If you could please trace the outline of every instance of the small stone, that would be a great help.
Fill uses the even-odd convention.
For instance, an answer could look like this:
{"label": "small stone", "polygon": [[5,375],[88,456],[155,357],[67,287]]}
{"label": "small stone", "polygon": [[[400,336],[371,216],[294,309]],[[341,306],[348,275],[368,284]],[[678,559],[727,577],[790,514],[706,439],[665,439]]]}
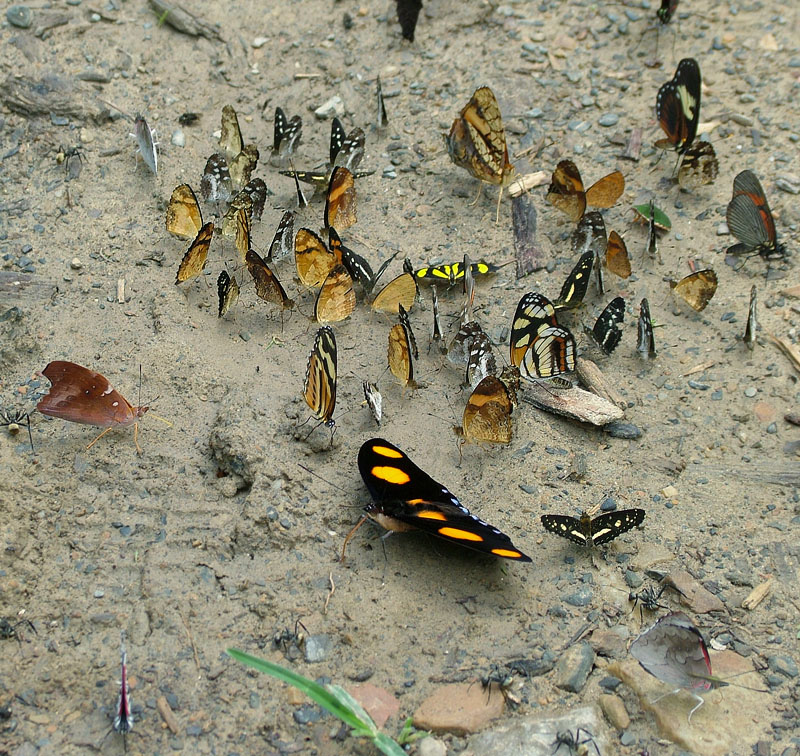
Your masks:
{"label": "small stone", "polygon": [[635,424],[619,421],[613,421],[603,426],[603,430],[610,436],[614,438],[627,439],[639,439],[642,435],[642,431]]}
{"label": "small stone", "polygon": [[778,429],[776,423],[772,422],[774,423],[771,423],[767,426],[766,431],[769,434],[776,434]]}
{"label": "small stone", "polygon": [[323,634],[309,636],[306,640],[304,648],[304,653],[306,662],[313,663],[324,661],[331,652],[333,644],[332,638],[329,635]]}
{"label": "small stone", "polygon": [[94,592],[94,598],[103,598],[105,594],[104,590],[100,589],[99,589],[95,591]]}
{"label": "small stone", "polygon": [[8,8],[6,12],[6,17],[9,23],[14,26],[25,29],[30,27],[32,23],[32,11],[28,6],[22,5],[13,5]]}
{"label": "small stone", "polygon": [[721,600],[701,585],[686,570],[676,570],[669,573],[670,584],[681,593],[680,603],[690,608],[693,612],[701,614],[716,611],[722,611],[726,608]]}
{"label": "small stone", "polygon": [[556,666],[554,674],[554,685],[561,689],[577,693],[583,688],[594,664],[595,656],[594,652],[589,644],[583,641],[571,647],[564,653]]}
{"label": "small stone", "polygon": [[666,486],[660,493],[663,497],[669,499],[675,498],[678,495],[678,491],[673,485]]}
{"label": "small stone", "polygon": [[620,731],[626,730],[630,725],[630,718],[628,714],[623,701],[619,696],[610,694],[601,694],[598,698],[598,703],[605,716],[614,727]]}
{"label": "small stone", "polygon": [[502,695],[488,697],[481,686],[467,683],[461,683],[441,686],[420,705],[413,715],[413,723],[416,728],[438,733],[449,732],[458,735],[465,735],[480,730],[490,721],[500,716],[504,706],[504,699]]}
{"label": "small stone", "polygon": [[718,225],[716,231],[716,236],[725,236],[730,235],[730,230],[726,223],[723,222]]}
{"label": "small stone", "polygon": [[335,95],[315,110],[314,113],[316,117],[323,120],[335,116],[342,116],[345,112],[345,107],[342,99],[339,95]]}
{"label": "small stone", "polygon": [[600,126],[606,127],[610,127],[616,125],[619,121],[619,116],[614,113],[605,113],[599,118],[598,122]]}
{"label": "small stone", "polygon": [[323,717],[323,713],[320,707],[314,706],[310,704],[306,704],[297,708],[293,713],[294,720],[299,724],[309,724],[320,721]]}
{"label": "small stone", "polygon": [[254,49],[259,49],[264,46],[268,42],[268,38],[261,36],[254,38],[251,44]]}
{"label": "small stone", "polygon": [[753,405],[753,412],[759,423],[766,424],[774,421],[777,413],[772,406],[765,402],[759,402]]}
{"label": "small stone", "polygon": [[751,398],[755,397],[757,393],[757,389],[756,388],[751,386],[745,389],[744,394],[746,397]]}
{"label": "small stone", "polygon": [[176,146],[180,147],[184,147],[186,142],[185,135],[181,129],[176,129],[173,133],[171,137],[171,143]]}
{"label": "small stone", "polygon": [[361,705],[375,722],[379,728],[383,728],[389,718],[395,715],[399,711],[400,703],[391,692],[370,683],[356,685],[349,688],[349,692]]}
{"label": "small stone", "polygon": [[636,737],[633,733],[626,731],[620,736],[620,740],[621,744],[625,746],[629,746],[633,745],[636,741]]}
{"label": "small stone", "polygon": [[447,747],[444,742],[434,737],[429,736],[422,739],[417,747],[418,756],[446,756],[447,752]]}
{"label": "small stone", "polygon": [[795,661],[787,655],[773,655],[767,658],[767,662],[771,670],[786,677],[793,678],[798,677],[798,667]]}
{"label": "small stone", "polygon": [[70,263],[70,267],[74,270],[80,270],[83,266],[82,262],[79,257],[74,257]]}
{"label": "small stone", "polygon": [[592,589],[588,586],[585,585],[580,587],[577,591],[566,596],[563,600],[567,603],[573,606],[580,607],[586,606],[590,604],[592,599]]}
{"label": "small stone", "polygon": [[597,655],[610,658],[623,658],[627,653],[627,642],[629,635],[626,627],[621,625],[611,628],[604,628],[596,630],[591,634],[589,640],[593,649]]}

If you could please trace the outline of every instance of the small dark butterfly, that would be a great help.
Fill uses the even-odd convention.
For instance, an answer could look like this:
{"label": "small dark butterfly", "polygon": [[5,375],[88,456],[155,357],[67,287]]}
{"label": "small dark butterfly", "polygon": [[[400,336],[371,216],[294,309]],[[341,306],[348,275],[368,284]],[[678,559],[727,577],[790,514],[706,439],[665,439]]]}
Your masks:
{"label": "small dark butterfly", "polygon": [[402,36],[410,42],[414,41],[415,30],[419,14],[422,7],[422,0],[396,0],[397,6],[398,20],[401,28]]}
{"label": "small dark butterfly", "polygon": [[217,283],[219,304],[218,309],[218,317],[222,317],[235,304],[239,297],[239,287],[235,277],[231,277],[224,269],[219,275]]}
{"label": "small dark butterfly", "polygon": [[378,74],[376,86],[377,98],[377,106],[376,127],[379,131],[388,125],[388,121],[381,84],[380,76]]}
{"label": "small dark butterfly", "polygon": [[232,186],[231,177],[227,161],[224,155],[220,153],[215,153],[208,158],[201,181],[200,188],[202,196],[208,201],[228,203],[232,195]]}
{"label": "small dark butterfly", "polygon": [[580,305],[588,288],[592,267],[595,261],[595,253],[592,249],[582,255],[568,276],[563,285],[559,296],[553,303],[554,310],[574,309]]}
{"label": "small dark butterfly", "polygon": [[624,320],[625,308],[625,303],[622,297],[616,297],[607,305],[597,320],[592,330],[593,337],[606,354],[610,354],[617,348],[622,336],[620,326]]}
{"label": "small dark butterfly", "polygon": [[685,155],[695,138],[699,120],[701,96],[701,74],[697,61],[691,58],[681,60],[672,79],[661,86],[658,92],[656,104],[656,117],[667,138],[656,142],[656,147],[664,149],[674,149]]}
{"label": "small dark butterfly", "polygon": [[757,319],[757,288],[754,284],[751,289],[750,300],[746,329],[743,338],[745,344],[751,351],[754,347],[756,342],[756,332],[758,328]]}
{"label": "small dark butterfly", "polygon": [[733,196],[727,207],[726,218],[729,229],[740,243],[727,249],[728,254],[756,253],[767,258],[777,258],[786,256],[786,247],[778,242],[775,223],[761,184],[753,172],[745,169],[734,178]]}
{"label": "small dark butterfly", "polygon": [[604,513],[592,519],[588,513],[583,512],[579,519],[574,517],[555,514],[542,515],[541,520],[543,527],[550,532],[587,547],[602,545],[637,526],[643,522],[646,512],[642,509],[628,509],[614,512]]}
{"label": "small dark butterfly", "polygon": [[647,298],[642,298],[640,305],[640,310],[638,322],[637,350],[644,359],[654,359],[657,355],[654,339],[653,327],[649,309],[649,304]]}
{"label": "small dark butterfly", "polygon": [[301,138],[302,130],[302,121],[301,116],[295,115],[289,120],[286,116],[282,108],[276,107],[274,122],[274,131],[272,151],[274,155],[282,157],[292,155]]}

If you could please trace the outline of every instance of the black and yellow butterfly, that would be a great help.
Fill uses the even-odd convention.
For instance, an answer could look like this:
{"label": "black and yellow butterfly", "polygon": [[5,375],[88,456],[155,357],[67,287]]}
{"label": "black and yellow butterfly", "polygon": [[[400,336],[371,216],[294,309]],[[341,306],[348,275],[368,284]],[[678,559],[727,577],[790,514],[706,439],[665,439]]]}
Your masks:
{"label": "black and yellow butterfly", "polygon": [[531,381],[556,378],[562,374],[574,371],[576,350],[574,337],[568,329],[558,325],[554,306],[545,296],[534,292],[529,292],[520,299],[512,322],[510,348],[511,364],[519,369],[521,376]]}
{"label": "black and yellow butterfly", "polygon": [[691,58],[685,58],[680,61],[672,79],[661,86],[657,94],[656,107],[656,114],[659,124],[666,135],[666,139],[658,140],[654,146],[664,149],[674,149],[683,155],[688,151],[696,136],[699,119],[701,96],[701,74],[697,61]]}
{"label": "black and yellow butterfly", "polygon": [[337,349],[335,336],[333,330],[327,325],[318,330],[309,359],[305,378],[303,395],[306,402],[316,417],[329,428],[333,428],[334,422],[332,418],[336,401],[337,371]]}
{"label": "black and yellow butterfly", "polygon": [[403,531],[418,529],[448,541],[483,553],[530,563],[530,558],[516,548],[506,534],[470,513],[448,489],[434,480],[414,463],[397,446],[377,437],[364,443],[359,451],[358,460],[359,470],[373,500],[365,509],[366,515],[388,530]]}
{"label": "black and yellow butterfly", "polygon": [[571,516],[553,514],[541,515],[541,521],[544,528],[550,532],[587,547],[602,545],[612,540],[621,534],[641,524],[645,517],[646,512],[642,509],[627,509],[614,512],[604,513],[592,519],[588,513],[583,512],[579,519]]}
{"label": "black and yellow butterfly", "polygon": [[595,253],[592,249],[582,255],[566,279],[558,297],[553,303],[555,311],[566,309],[573,309],[579,306],[583,300],[588,287],[592,269],[595,259]]}
{"label": "black and yellow butterfly", "polygon": [[224,270],[220,272],[217,283],[219,304],[218,309],[218,318],[223,317],[232,306],[238,301],[240,289],[236,277],[232,277]]}
{"label": "black and yellow butterfly", "polygon": [[[465,270],[464,266],[460,261],[452,264],[443,264],[435,266],[424,267],[415,271],[414,275],[417,280],[429,283],[441,281],[447,283],[451,286],[465,277]],[[500,268],[498,266],[481,261],[481,262],[472,263],[470,267],[473,276],[480,275],[487,275],[495,272]]]}

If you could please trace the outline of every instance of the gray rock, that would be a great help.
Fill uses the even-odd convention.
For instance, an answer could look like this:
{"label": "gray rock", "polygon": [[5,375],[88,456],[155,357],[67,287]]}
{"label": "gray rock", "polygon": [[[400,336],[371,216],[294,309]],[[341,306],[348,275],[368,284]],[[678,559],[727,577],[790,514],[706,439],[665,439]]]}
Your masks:
{"label": "gray rock", "polygon": [[311,663],[317,663],[325,660],[332,650],[333,644],[332,638],[329,635],[323,634],[309,636],[305,641],[304,652],[306,662]]}
{"label": "gray rock", "polygon": [[767,662],[771,670],[787,677],[794,678],[798,676],[798,667],[795,661],[787,655],[778,654],[768,657]]}
{"label": "gray rock", "polygon": [[612,437],[624,439],[639,439],[642,435],[642,431],[635,424],[619,421],[614,421],[603,426],[603,430]]}
{"label": "gray rock", "polygon": [[604,127],[608,127],[616,125],[619,121],[619,116],[615,113],[604,113],[598,120],[599,125]]}
{"label": "gray rock", "polygon": [[568,649],[563,655],[556,666],[555,672],[554,683],[558,688],[578,693],[583,688],[594,664],[595,656],[594,652],[589,644],[584,641]]}
{"label": "gray rock", "polygon": [[335,116],[342,116],[345,112],[345,107],[342,99],[339,95],[335,95],[314,111],[315,116],[320,119],[326,119]]}
{"label": "gray rock", "polygon": [[32,11],[28,6],[22,5],[13,5],[8,8],[6,12],[6,17],[9,23],[14,26],[25,29],[30,27],[32,23]]}
{"label": "gray rock", "polygon": [[592,599],[592,591],[590,586],[583,585],[577,591],[565,597],[564,601],[572,606],[581,607],[589,605]]}

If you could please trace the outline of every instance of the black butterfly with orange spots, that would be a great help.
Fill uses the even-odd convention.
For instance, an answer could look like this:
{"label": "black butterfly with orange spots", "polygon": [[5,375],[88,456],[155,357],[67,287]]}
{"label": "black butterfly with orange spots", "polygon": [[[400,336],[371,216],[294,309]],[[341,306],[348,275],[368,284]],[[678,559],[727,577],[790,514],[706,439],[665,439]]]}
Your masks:
{"label": "black butterfly with orange spots", "polygon": [[414,529],[418,529],[456,544],[499,557],[527,562],[532,560],[515,547],[507,535],[469,512],[448,489],[436,481],[411,461],[403,451],[384,439],[376,438],[364,443],[359,451],[358,464],[362,477],[373,499],[365,509],[366,515],[388,530],[401,532]]}

